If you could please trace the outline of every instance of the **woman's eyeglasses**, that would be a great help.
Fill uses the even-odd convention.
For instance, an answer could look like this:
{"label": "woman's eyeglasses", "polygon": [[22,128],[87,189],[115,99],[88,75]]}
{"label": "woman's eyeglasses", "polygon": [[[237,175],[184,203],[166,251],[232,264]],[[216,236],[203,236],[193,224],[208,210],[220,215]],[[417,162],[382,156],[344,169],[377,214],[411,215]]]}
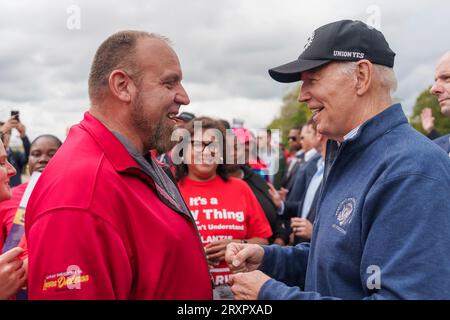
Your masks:
{"label": "woman's eyeglasses", "polygon": [[205,151],[206,150],[207,150],[212,153],[218,152],[219,150],[219,144],[216,142],[210,142],[196,141],[192,140],[191,143],[192,147],[194,151],[200,153]]}

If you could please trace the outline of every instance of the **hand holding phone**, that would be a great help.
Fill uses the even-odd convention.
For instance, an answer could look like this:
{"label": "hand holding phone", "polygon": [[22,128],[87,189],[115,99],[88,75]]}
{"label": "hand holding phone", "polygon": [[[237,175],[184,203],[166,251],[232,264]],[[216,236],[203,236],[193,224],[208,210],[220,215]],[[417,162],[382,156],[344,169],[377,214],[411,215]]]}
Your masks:
{"label": "hand holding phone", "polygon": [[11,117],[20,122],[19,117],[19,111],[15,110],[11,110]]}

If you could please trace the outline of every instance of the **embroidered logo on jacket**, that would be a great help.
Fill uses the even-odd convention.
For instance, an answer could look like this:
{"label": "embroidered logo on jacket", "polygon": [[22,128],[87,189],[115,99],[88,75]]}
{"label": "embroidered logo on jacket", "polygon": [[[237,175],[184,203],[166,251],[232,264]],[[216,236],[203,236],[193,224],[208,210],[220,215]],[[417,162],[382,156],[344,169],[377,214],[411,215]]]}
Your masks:
{"label": "embroidered logo on jacket", "polygon": [[72,265],[67,268],[67,271],[59,273],[48,275],[45,277],[42,289],[42,291],[53,290],[51,291],[73,290],[77,290],[81,289],[82,284],[87,284],[90,280],[90,276],[84,273],[77,265]]}
{"label": "embroidered logo on jacket", "polygon": [[339,204],[338,208],[337,208],[335,216],[337,221],[337,224],[333,224],[333,227],[345,235],[346,235],[347,231],[345,229],[351,222],[353,218],[353,214],[356,207],[356,199],[354,198],[347,198]]}

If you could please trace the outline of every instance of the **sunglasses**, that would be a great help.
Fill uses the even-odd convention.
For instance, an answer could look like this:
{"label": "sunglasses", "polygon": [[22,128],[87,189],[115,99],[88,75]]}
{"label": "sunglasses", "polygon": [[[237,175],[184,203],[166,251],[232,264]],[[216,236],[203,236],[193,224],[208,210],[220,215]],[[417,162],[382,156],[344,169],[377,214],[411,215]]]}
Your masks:
{"label": "sunglasses", "polygon": [[287,140],[291,140],[295,142],[298,140],[297,137],[291,136],[287,138],[289,139]]}

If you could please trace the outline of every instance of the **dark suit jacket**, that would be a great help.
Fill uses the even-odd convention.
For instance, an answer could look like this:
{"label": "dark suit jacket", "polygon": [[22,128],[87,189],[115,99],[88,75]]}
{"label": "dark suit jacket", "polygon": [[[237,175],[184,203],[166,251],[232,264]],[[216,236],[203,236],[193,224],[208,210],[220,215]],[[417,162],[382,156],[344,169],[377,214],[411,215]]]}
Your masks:
{"label": "dark suit jacket", "polygon": [[286,171],[286,174],[284,178],[281,186],[289,190],[292,188],[295,180],[296,173],[301,166],[304,161],[304,160],[296,158],[290,161],[295,161],[295,162],[290,172]]}
{"label": "dark suit jacket", "polygon": [[248,165],[244,165],[240,167],[244,171],[244,176],[243,180],[247,183],[252,190],[261,206],[263,209],[271,227],[273,234],[269,241],[271,243],[277,238],[281,238],[287,243],[289,240],[289,234],[285,227],[284,227],[282,219],[278,216],[276,207],[272,200],[268,191],[269,189],[268,185],[262,177],[254,172]]}
{"label": "dark suit jacket", "polygon": [[[322,182],[319,186],[316,192],[312,202],[311,207],[307,216],[307,220],[311,222],[311,224],[314,224],[315,218],[316,218],[317,208],[320,198],[322,185],[323,181]],[[310,242],[311,240],[312,239],[307,239],[300,237],[295,236],[294,239],[294,245],[296,245],[303,242]],[[299,204],[298,217],[301,217],[304,198],[303,198],[302,202]],[[306,196],[306,191],[305,194]]]}
{"label": "dark suit jacket", "polygon": [[297,217],[297,214],[299,210],[299,206],[303,201],[306,194],[307,189],[312,178],[317,170],[317,163],[320,158],[320,154],[316,154],[312,159],[302,165],[298,170],[295,177],[295,181],[291,190],[290,191],[284,204],[285,208],[283,214],[284,219],[289,219],[293,217]]}

